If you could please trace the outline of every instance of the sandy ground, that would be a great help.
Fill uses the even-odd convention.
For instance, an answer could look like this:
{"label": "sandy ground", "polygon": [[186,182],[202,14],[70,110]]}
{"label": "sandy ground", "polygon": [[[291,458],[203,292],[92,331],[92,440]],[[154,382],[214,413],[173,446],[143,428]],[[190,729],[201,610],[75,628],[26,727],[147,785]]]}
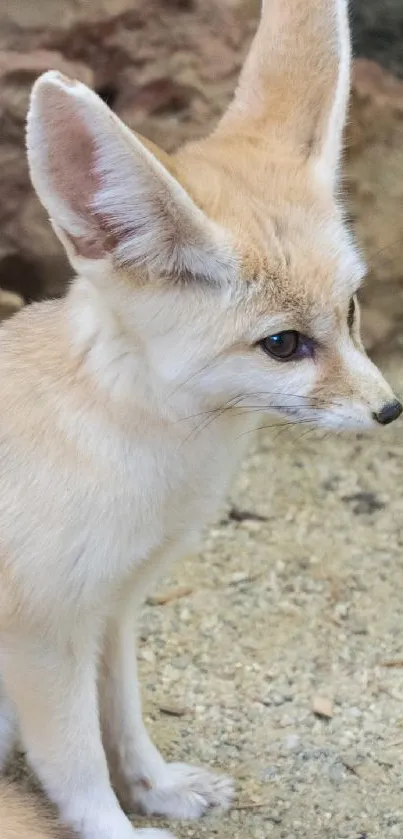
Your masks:
{"label": "sandy ground", "polygon": [[[384,839],[403,836],[403,554],[403,422],[370,436],[334,437],[315,432],[262,429],[232,491],[227,516],[208,532],[201,555],[176,565],[172,578],[161,582],[157,593],[172,595],[182,586],[188,593],[161,605],[147,605],[143,618],[140,657],[148,726],[168,759],[213,765],[236,778],[238,798],[229,814],[215,813],[198,822],[169,824],[178,839],[212,837],[223,839]],[[403,392],[401,346],[381,362],[396,390]]]}

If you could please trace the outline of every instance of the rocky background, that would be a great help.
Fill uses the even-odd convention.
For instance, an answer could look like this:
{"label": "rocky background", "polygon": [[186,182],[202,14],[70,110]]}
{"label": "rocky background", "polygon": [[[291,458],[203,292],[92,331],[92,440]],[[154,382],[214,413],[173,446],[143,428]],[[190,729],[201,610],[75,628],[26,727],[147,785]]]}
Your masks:
{"label": "rocky background", "polygon": [[[15,293],[1,296],[0,316],[13,311],[21,302],[64,293],[70,270],[30,185],[24,153],[24,124],[30,87],[37,76],[47,68],[56,68],[93,86],[115,111],[131,126],[170,150],[182,142],[210,130],[229,99],[259,14],[260,0],[133,0],[12,0],[0,0],[0,288]],[[398,0],[353,0],[351,9],[356,54],[345,173],[351,219],[368,258],[369,276],[363,292],[365,341],[373,351],[398,338],[403,319],[402,253],[403,249],[403,83],[397,76],[403,76],[403,4]]]}

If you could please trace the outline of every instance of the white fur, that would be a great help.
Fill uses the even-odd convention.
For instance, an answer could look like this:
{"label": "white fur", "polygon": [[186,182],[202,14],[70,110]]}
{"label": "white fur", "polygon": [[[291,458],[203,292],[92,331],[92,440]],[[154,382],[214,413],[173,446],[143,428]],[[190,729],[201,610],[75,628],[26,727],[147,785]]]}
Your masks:
{"label": "white fur", "polygon": [[348,18],[348,0],[338,0],[334,13],[336,17],[336,35],[339,58],[338,67],[338,79],[333,102],[330,112],[327,129],[324,137],[320,160],[317,164],[319,173],[325,178],[331,177],[331,182],[336,182],[338,177],[342,146],[343,134],[350,88],[351,48],[350,44]]}

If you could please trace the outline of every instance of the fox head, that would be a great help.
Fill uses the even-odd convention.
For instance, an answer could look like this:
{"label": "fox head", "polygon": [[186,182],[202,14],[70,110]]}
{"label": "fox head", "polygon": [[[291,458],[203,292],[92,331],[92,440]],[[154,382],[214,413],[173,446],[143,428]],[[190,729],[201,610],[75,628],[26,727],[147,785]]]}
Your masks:
{"label": "fox head", "polygon": [[28,119],[27,144],[32,181],[74,268],[119,325],[119,337],[142,357],[150,386],[163,393],[187,392],[199,405],[274,412],[290,420],[336,428],[366,428],[395,420],[403,408],[365,352],[360,339],[360,317],[356,294],[366,270],[345,224],[339,198],[338,175],[349,88],[350,46],[346,0],[263,0],[261,20],[231,105],[212,134],[170,156],[130,131],[91,90],[54,72],[45,73],[34,85]]}

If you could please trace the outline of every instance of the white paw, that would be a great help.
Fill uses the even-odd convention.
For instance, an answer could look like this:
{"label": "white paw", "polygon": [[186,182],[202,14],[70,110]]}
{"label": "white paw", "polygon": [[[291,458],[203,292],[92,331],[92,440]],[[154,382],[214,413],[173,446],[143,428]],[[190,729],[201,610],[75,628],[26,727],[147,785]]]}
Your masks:
{"label": "white paw", "polygon": [[180,819],[196,819],[212,808],[228,809],[234,797],[234,789],[232,781],[228,778],[214,773],[204,769],[179,763],[171,763],[164,766],[153,785],[144,783],[133,785],[131,791],[132,802],[143,814],[165,816],[169,818]]}
{"label": "white paw", "polygon": [[168,831],[151,828],[137,829],[118,807],[112,807],[102,811],[101,807],[93,807],[93,803],[82,812],[82,806],[78,809],[72,808],[60,812],[61,820],[64,825],[74,831],[74,835],[83,839],[175,839]]}

